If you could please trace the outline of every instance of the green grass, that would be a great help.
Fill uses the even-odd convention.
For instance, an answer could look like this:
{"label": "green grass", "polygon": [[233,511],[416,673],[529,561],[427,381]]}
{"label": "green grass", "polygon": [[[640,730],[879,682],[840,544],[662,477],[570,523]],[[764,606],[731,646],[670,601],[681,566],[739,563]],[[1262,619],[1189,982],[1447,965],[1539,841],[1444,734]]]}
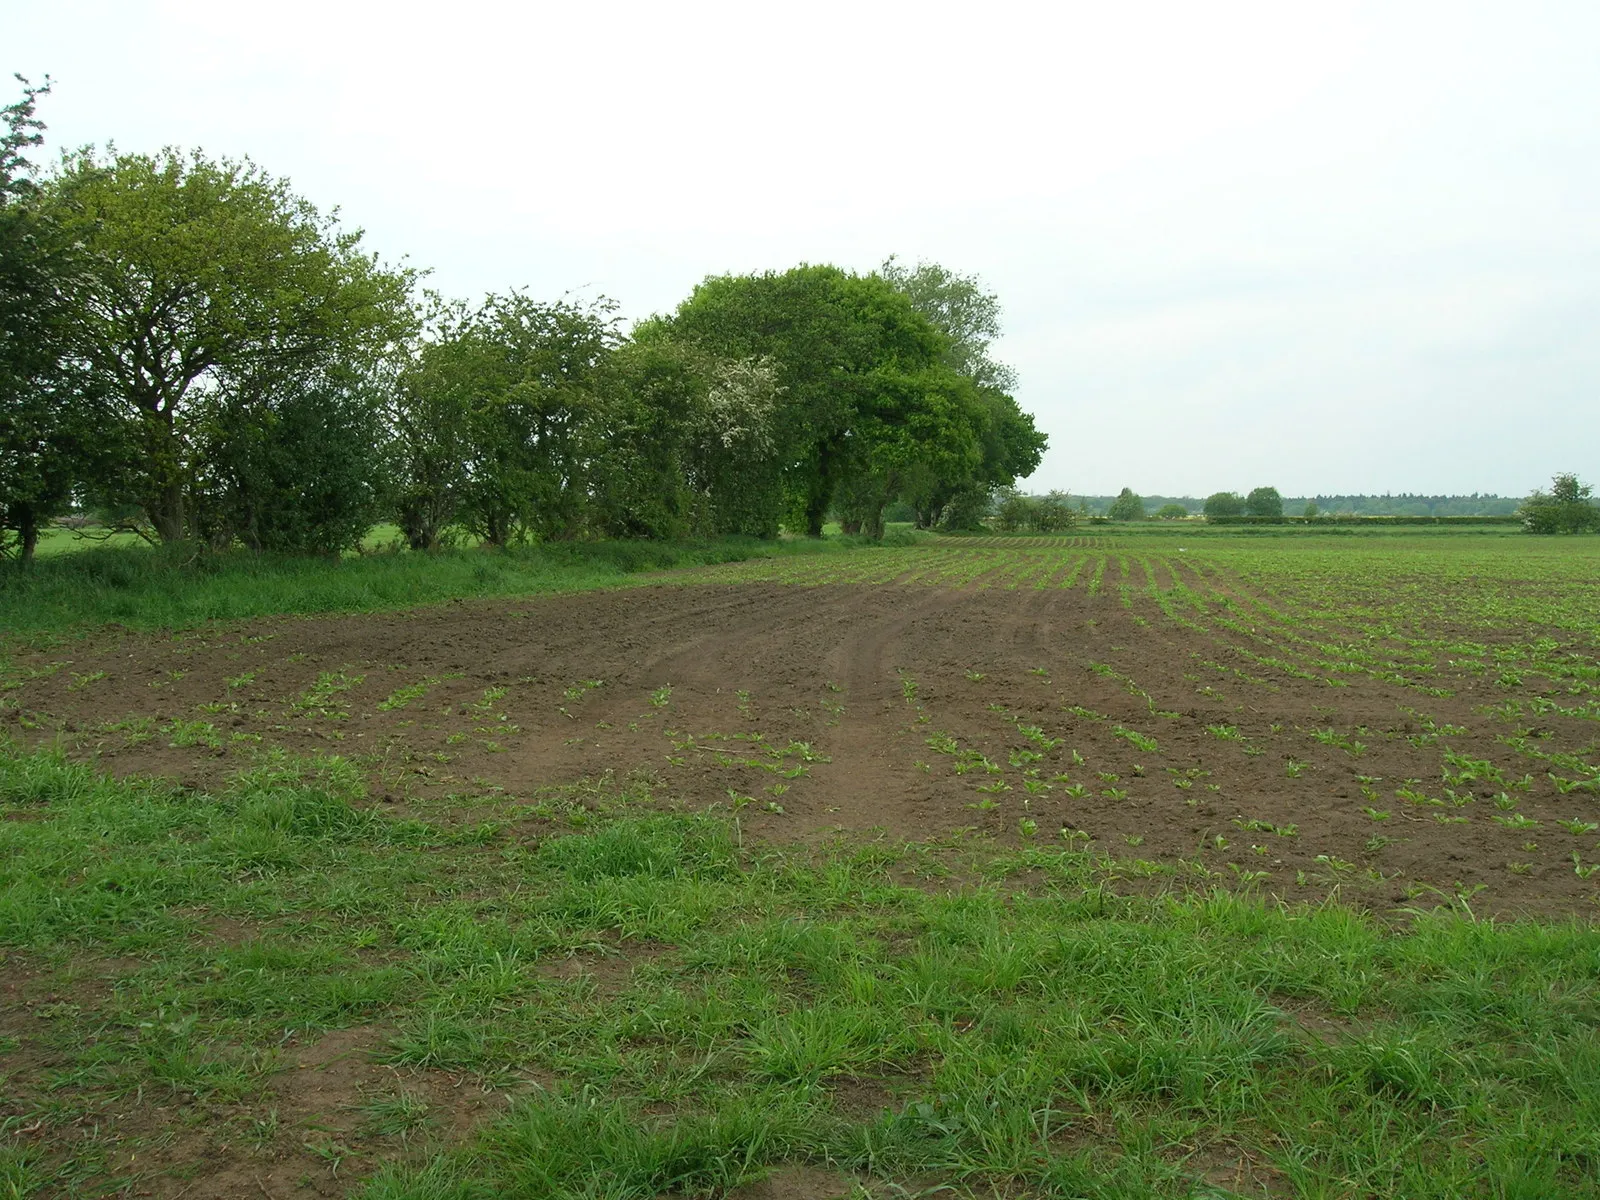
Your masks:
{"label": "green grass", "polygon": [[[42,1076],[15,1073],[0,1039],[8,1127],[34,1131],[0,1150],[0,1186],[21,1197],[146,1188],[115,1121],[133,1100],[168,1106],[166,1123],[203,1122],[215,1143],[308,1137],[277,1126],[278,1046],[335,1028],[368,1027],[392,1089],[363,1101],[359,1129],[337,1140],[341,1179],[370,1200],[511,1196],[606,1197],[709,1196],[789,1163],[850,1172],[868,1188],[1052,1197],[1304,1196],[1593,1197],[1600,1193],[1600,943],[1588,925],[1476,922],[1463,907],[1383,925],[1335,903],[1300,908],[1224,892],[1119,896],[1114,863],[1071,847],[867,843],[798,850],[742,844],[731,816],[672,811],[638,784],[550,794],[539,827],[514,803],[429,824],[369,810],[348,763],[269,758],[213,796],[142,780],[112,781],[50,755],[0,752],[0,970],[12,955],[33,967],[51,1019],[29,1021],[24,1041],[54,1059]],[[452,1145],[405,1081],[425,1069],[514,1096],[502,1115]]]}
{"label": "green grass", "polygon": [[94,548],[44,556],[27,571],[0,563],[0,634],[46,634],[111,623],[142,629],[190,627],[204,622],[278,614],[375,611],[435,603],[457,598],[511,596],[554,591],[575,591],[615,585],[638,573],[717,563],[845,550],[862,545],[855,539],[765,541],[729,538],[701,543],[610,542],[553,544],[498,552],[474,548],[429,554],[384,552],[333,560],[240,553],[200,554],[181,548]]}

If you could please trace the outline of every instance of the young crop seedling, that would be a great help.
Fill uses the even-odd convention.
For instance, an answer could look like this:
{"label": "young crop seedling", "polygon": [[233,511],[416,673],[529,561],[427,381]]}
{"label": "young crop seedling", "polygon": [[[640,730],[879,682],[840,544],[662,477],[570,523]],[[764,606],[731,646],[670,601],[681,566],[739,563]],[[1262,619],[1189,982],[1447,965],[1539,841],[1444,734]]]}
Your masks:
{"label": "young crop seedling", "polygon": [[348,716],[347,706],[337,699],[350,689],[362,683],[365,677],[360,675],[351,676],[342,671],[320,673],[314,683],[299,697],[293,702],[293,708],[334,720],[345,720]]}
{"label": "young crop seedling", "polygon": [[1157,753],[1157,740],[1117,724],[1113,729],[1113,735],[1125,740],[1138,749],[1147,753]]}
{"label": "young crop seedling", "polygon": [[397,688],[376,705],[377,709],[384,712],[403,710],[412,703],[424,697],[431,686],[440,682],[436,677],[429,677],[412,684]]}
{"label": "young crop seedling", "polygon": [[1064,741],[1060,738],[1052,738],[1047,736],[1041,727],[1030,725],[1023,725],[1019,723],[1017,727],[1019,733],[1046,752],[1052,751]]}
{"label": "young crop seedling", "polygon": [[1537,828],[1541,823],[1537,820],[1520,813],[1514,813],[1509,816],[1497,814],[1491,815],[1491,820],[1508,828],[1521,829]]}
{"label": "young crop seedling", "polygon": [[918,686],[914,678],[908,673],[902,670],[898,672],[899,676],[902,694],[905,704],[914,705],[916,701]]}

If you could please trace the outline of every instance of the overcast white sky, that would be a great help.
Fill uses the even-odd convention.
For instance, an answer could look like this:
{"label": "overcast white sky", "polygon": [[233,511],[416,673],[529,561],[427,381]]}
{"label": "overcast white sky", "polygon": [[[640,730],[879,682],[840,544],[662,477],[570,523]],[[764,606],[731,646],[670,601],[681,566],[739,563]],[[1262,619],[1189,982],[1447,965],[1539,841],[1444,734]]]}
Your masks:
{"label": "overcast white sky", "polygon": [[1007,334],[997,352],[1021,372],[1020,401],[1051,435],[1051,449],[1029,488],[1181,494],[1273,484],[1285,493],[1527,491],[1561,469],[1600,483],[1600,9],[1595,0],[1304,2],[810,3],[223,3],[54,0],[5,15],[3,68],[57,81],[42,107],[53,147],[112,141],[130,151],[175,144],[252,157],[324,208],[337,206],[381,254],[432,269],[431,286],[465,297],[519,285],[544,298],[580,288],[611,295],[631,317],[671,308],[704,276],[827,261],[866,271],[893,253],[979,274],[1005,303]]}

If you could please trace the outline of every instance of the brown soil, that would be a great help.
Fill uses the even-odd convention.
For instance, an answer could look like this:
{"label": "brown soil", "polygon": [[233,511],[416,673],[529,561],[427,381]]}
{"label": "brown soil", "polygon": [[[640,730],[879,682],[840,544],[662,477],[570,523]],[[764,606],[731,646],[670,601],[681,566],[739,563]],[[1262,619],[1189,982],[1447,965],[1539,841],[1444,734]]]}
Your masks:
{"label": "brown soil", "polygon": [[[57,739],[113,771],[163,774],[196,786],[216,786],[265,747],[348,756],[365,765],[379,801],[437,819],[583,793],[581,784],[605,775],[649,781],[657,800],[738,807],[744,835],[789,841],[843,834],[920,840],[970,828],[1013,842],[1026,821],[1041,840],[1069,839],[1125,861],[1131,887],[1143,876],[1260,887],[1291,900],[1337,891],[1380,909],[1469,895],[1477,913],[1593,911],[1600,877],[1580,878],[1570,858],[1599,859],[1594,836],[1572,835],[1554,823],[1594,808],[1584,793],[1558,794],[1538,763],[1519,760],[1477,706],[1504,698],[1481,673],[1454,672],[1442,655],[1428,683],[1455,691],[1444,699],[1359,674],[1340,687],[1275,671],[1244,655],[1263,648],[1239,630],[1175,625],[1143,596],[1044,588],[744,585],[651,586],[526,601],[461,604],[379,616],[274,619],[174,636],[106,634],[18,664],[40,673],[10,694],[20,705],[3,714],[36,742]],[[1425,719],[1466,727],[1448,746],[1532,780],[1508,801],[1534,825],[1511,827],[1491,800],[1505,785],[1456,789],[1465,807],[1408,803],[1395,790],[1407,785],[1438,799],[1444,743],[1426,737]],[[1594,723],[1571,720],[1556,736],[1579,749]],[[994,764],[961,768],[945,737]],[[1322,729],[1362,743],[1360,752],[1316,739]],[[1222,576],[1208,581],[1219,594],[1249,595]],[[426,685],[426,692],[402,705],[402,688]],[[1049,749],[1018,731],[1036,727]],[[761,741],[788,754],[762,758]]]}

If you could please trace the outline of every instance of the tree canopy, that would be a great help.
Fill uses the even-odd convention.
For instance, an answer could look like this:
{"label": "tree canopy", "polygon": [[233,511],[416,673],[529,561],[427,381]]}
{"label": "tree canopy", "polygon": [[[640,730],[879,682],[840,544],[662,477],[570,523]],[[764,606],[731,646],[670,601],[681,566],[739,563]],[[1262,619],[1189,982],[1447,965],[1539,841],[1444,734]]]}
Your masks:
{"label": "tree canopy", "polygon": [[1016,372],[990,355],[990,344],[1001,334],[999,297],[985,290],[977,277],[952,271],[936,263],[921,262],[909,269],[892,257],[883,264],[882,275],[947,339],[941,359],[947,367],[972,382],[983,416],[980,432],[981,457],[976,468],[955,473],[924,469],[913,480],[907,494],[923,527],[971,528],[988,505],[982,498],[995,488],[1006,489],[1036,471],[1048,440],[1009,393],[1016,388]]}

